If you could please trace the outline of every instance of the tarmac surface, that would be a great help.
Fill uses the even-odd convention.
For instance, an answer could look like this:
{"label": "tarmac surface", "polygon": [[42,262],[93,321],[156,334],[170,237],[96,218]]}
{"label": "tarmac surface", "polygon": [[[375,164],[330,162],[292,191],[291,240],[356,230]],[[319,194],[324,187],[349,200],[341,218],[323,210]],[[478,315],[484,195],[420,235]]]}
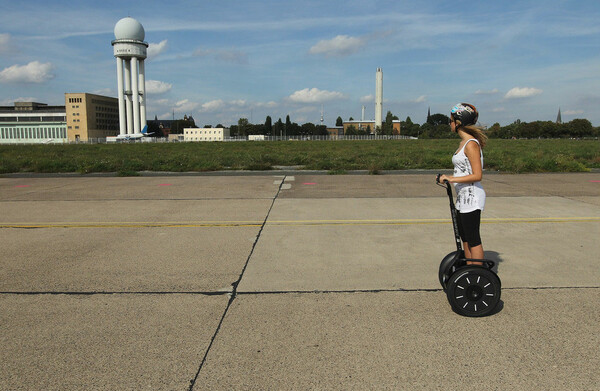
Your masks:
{"label": "tarmac surface", "polygon": [[502,284],[502,301],[496,313],[485,318],[465,318],[453,312],[438,282],[439,261],[455,248],[446,191],[434,184],[434,173],[410,175],[316,175],[300,172],[285,176],[275,172],[260,175],[111,177],[0,177],[0,390],[480,390],[600,390],[600,173],[513,175],[485,174],[483,183],[488,196],[482,220],[482,238],[487,257],[496,261]]}

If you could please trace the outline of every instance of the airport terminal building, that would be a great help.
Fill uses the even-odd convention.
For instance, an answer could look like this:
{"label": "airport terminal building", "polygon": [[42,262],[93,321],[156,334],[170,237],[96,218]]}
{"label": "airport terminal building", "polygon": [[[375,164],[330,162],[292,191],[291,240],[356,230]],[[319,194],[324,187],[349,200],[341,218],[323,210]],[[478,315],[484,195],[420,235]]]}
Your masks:
{"label": "airport terminal building", "polygon": [[110,97],[86,93],[66,93],[65,98],[67,137],[69,142],[88,141],[97,141],[104,142],[107,137],[119,135],[119,111],[117,98]]}
{"label": "airport terminal building", "polygon": [[50,106],[44,103],[32,102],[15,102],[13,106],[0,106],[0,143],[8,144],[15,143],[63,143],[67,141],[66,111],[64,106]]}
{"label": "airport terminal building", "polygon": [[65,93],[65,106],[51,106],[45,103],[31,102],[15,102],[13,106],[0,106],[0,143],[9,144],[61,143],[85,141],[105,141],[106,137],[119,135],[119,121],[118,102],[116,98],[86,93]]}

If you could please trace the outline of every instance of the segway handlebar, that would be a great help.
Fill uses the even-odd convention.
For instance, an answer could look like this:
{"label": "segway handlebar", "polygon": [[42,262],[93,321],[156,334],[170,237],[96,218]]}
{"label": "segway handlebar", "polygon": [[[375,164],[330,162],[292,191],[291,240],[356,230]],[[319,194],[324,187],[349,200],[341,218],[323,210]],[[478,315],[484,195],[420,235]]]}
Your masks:
{"label": "segway handlebar", "polygon": [[447,189],[448,196],[452,198],[452,194],[451,185],[449,181],[445,179],[443,182],[443,183],[444,184],[440,183],[440,178],[442,174],[437,174],[436,179],[436,184]]}

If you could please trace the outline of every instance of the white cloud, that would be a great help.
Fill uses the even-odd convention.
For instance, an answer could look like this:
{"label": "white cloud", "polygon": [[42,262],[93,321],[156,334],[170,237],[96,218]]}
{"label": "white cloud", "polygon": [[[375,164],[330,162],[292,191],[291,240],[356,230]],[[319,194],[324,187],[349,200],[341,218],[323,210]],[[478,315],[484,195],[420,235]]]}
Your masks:
{"label": "white cloud", "polygon": [[274,101],[270,101],[265,103],[263,102],[259,102],[255,104],[255,107],[260,108],[274,108],[278,106],[278,103]]}
{"label": "white cloud", "polygon": [[146,90],[147,94],[162,94],[167,92],[172,89],[172,84],[154,80],[147,80],[146,83]]}
{"label": "white cloud", "polygon": [[422,103],[426,101],[426,97],[427,96],[424,95],[420,96],[411,102],[418,103]]}
{"label": "white cloud", "polygon": [[167,40],[164,40],[159,43],[150,43],[147,50],[147,55],[148,59],[151,59],[156,57],[166,50],[167,46]]}
{"label": "white cloud", "polygon": [[230,105],[239,107],[243,107],[246,106],[246,100],[241,100],[241,99],[239,100],[235,100],[230,102]]}
{"label": "white cloud", "polygon": [[317,54],[324,55],[327,57],[343,57],[355,53],[367,44],[367,39],[348,36],[346,35],[339,35],[334,38],[329,40],[320,40],[317,44],[310,48],[309,53],[312,54]]}
{"label": "white cloud", "polygon": [[318,103],[335,100],[344,99],[345,95],[339,92],[320,90],[316,88],[308,89],[310,88],[305,88],[305,89],[297,91],[290,95],[288,99],[293,102],[298,103]]}
{"label": "white cloud", "polygon": [[360,98],[360,103],[372,103],[376,100],[375,99],[374,95],[370,94],[371,95],[367,95]]}
{"label": "white cloud", "polygon": [[112,89],[108,88],[103,88],[105,89],[101,89],[92,91],[93,94],[101,95],[106,96],[111,96],[113,92],[112,93]]}
{"label": "white cloud", "polygon": [[584,113],[584,111],[582,110],[568,110],[563,112],[564,115],[579,115]]}
{"label": "white cloud", "polygon": [[479,90],[475,91],[475,94],[478,95],[491,95],[496,94],[500,91],[497,89],[493,89],[491,90]]}
{"label": "white cloud", "polygon": [[5,69],[0,72],[0,82],[12,82],[39,83],[43,83],[55,77],[51,72],[54,66],[50,63],[41,63],[38,61],[34,61],[22,66],[18,65],[14,65]]}
{"label": "white cloud", "polygon": [[186,99],[176,102],[175,105],[174,110],[177,112],[182,112],[189,113],[195,110],[200,106],[199,104],[195,102],[191,102],[187,99]]}
{"label": "white cloud", "polygon": [[217,99],[219,100],[215,100],[202,104],[202,110],[206,112],[211,112],[223,109],[225,107],[225,103],[223,100]]}
{"label": "white cloud", "polygon": [[535,88],[531,87],[515,87],[508,91],[505,96],[505,99],[509,99],[522,98],[530,97],[541,94],[543,91],[540,89]]}
{"label": "white cloud", "polygon": [[152,102],[157,105],[167,106],[170,105],[169,101],[170,100],[162,98],[164,99],[152,99]]}
{"label": "white cloud", "polygon": [[38,100],[37,98],[33,97],[17,97],[19,98],[11,99],[5,99],[1,101],[0,100],[0,105],[5,106],[10,106],[14,104],[14,102],[37,102]]}
{"label": "white cloud", "polygon": [[500,112],[504,112],[507,110],[503,107],[499,107],[492,109],[492,112],[496,113]]}

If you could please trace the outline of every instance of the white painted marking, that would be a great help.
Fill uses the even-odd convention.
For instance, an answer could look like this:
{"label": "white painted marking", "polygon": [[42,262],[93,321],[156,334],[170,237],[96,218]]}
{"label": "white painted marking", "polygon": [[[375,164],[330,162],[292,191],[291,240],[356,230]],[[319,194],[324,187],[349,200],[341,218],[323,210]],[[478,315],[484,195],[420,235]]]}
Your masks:
{"label": "white painted marking", "polygon": [[462,308],[464,309],[468,304],[468,302],[466,303],[465,304]]}
{"label": "white painted marking", "polygon": [[471,283],[468,277],[466,279],[469,284],[471,284]]}
{"label": "white painted marking", "polygon": [[484,301],[481,302],[485,305],[486,305],[487,308],[488,306],[488,304]]}
{"label": "white painted marking", "polygon": [[490,285],[492,284],[490,283],[489,283],[483,287],[486,288]]}
{"label": "white painted marking", "polygon": [[295,181],[295,177],[293,176],[288,176],[285,178],[285,182],[288,182]]}
{"label": "white painted marking", "polygon": [[493,294],[488,293],[488,294],[485,295],[488,296],[494,297],[493,296],[495,295]]}
{"label": "white painted marking", "polygon": [[460,299],[464,297],[465,296],[460,296],[456,297],[456,299]]}
{"label": "white painted marking", "polygon": [[477,312],[477,307],[475,303],[474,308],[475,312]]}
{"label": "white painted marking", "polygon": [[480,282],[481,276],[478,276],[477,283],[479,283]]}
{"label": "white painted marking", "polygon": [[291,189],[292,185],[290,184],[286,184],[284,183],[281,187],[282,190],[286,190]]}
{"label": "white painted marking", "polygon": [[461,286],[456,286],[459,288],[464,290],[465,289]]}

